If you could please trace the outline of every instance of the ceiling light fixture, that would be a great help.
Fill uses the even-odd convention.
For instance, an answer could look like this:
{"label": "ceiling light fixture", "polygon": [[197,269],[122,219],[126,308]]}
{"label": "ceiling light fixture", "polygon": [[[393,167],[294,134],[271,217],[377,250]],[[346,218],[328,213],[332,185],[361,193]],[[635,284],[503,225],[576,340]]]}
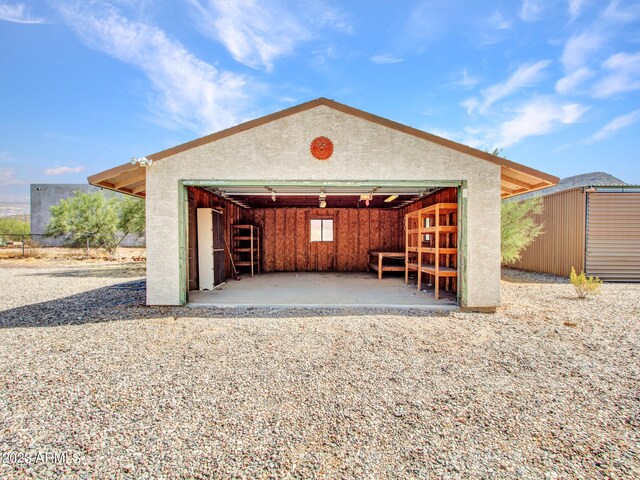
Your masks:
{"label": "ceiling light fixture", "polygon": [[326,208],[327,203],[326,202],[326,195],[324,189],[325,188],[321,188],[321,192],[319,196],[319,207],[322,208]]}
{"label": "ceiling light fixture", "polygon": [[391,195],[385,199],[384,202],[388,203],[393,201],[398,198],[398,195]]}

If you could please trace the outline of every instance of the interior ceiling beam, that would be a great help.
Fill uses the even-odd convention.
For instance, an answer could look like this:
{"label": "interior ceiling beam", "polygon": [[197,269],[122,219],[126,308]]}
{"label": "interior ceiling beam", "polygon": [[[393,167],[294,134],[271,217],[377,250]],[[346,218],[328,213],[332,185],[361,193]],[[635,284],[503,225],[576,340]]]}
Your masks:
{"label": "interior ceiling beam", "polygon": [[[313,197],[322,195],[327,197],[332,196],[340,197],[345,196],[352,196],[357,197],[363,194],[367,194],[371,192],[346,192],[342,193],[324,192],[291,192],[287,191],[283,192],[282,191],[264,192],[240,192],[220,190],[218,194],[223,194],[229,196],[244,196],[269,197],[273,195],[285,197],[288,196],[298,196],[296,197],[304,196]],[[403,196],[419,196],[421,192],[388,192],[383,193],[373,193],[374,196],[385,197],[392,195]]]}
{"label": "interior ceiling beam", "polygon": [[461,181],[447,180],[413,180],[379,181],[318,181],[296,180],[271,181],[241,180],[182,180],[184,186],[196,186],[218,188],[235,186],[240,187],[248,187],[255,186],[260,187],[269,186],[273,188],[285,186],[312,187],[370,187],[387,188],[402,187],[422,189],[433,187],[443,188],[448,187],[457,187],[461,185]]}

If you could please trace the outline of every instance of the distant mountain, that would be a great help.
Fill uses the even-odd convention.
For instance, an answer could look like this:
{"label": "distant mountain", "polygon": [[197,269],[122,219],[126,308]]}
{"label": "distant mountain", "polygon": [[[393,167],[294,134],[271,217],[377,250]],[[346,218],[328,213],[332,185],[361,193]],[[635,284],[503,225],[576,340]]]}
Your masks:
{"label": "distant mountain", "polygon": [[628,185],[623,181],[605,172],[592,172],[569,177],[560,180],[558,185],[533,192],[523,194],[512,197],[509,199],[520,201],[533,197],[546,195],[579,187],[611,185]]}
{"label": "distant mountain", "polygon": [[1,202],[0,200],[0,217],[19,216],[24,215],[28,215],[30,210],[30,205],[27,203],[17,203]]}

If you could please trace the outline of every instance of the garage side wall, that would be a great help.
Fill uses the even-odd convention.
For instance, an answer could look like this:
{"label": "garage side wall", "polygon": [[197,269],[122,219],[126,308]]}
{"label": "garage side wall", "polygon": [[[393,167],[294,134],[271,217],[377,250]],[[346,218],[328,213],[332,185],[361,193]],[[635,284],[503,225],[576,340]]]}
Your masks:
{"label": "garage side wall", "polygon": [[[176,305],[180,303],[180,273],[179,180],[205,180],[209,181],[238,180],[384,181],[403,180],[415,181],[444,180],[465,181],[468,208],[467,237],[467,307],[496,307],[500,301],[500,166],[325,106],[318,107],[291,115],[155,162],[147,172],[147,303],[154,305]],[[309,150],[310,143],[316,136],[327,136],[334,142],[334,152],[330,159],[321,162],[312,157]]]}

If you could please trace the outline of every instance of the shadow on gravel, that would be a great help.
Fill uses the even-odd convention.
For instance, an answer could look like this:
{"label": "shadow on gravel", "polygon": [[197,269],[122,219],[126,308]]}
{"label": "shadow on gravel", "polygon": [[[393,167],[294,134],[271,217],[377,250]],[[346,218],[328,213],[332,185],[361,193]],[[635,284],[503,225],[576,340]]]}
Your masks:
{"label": "shadow on gravel", "polygon": [[129,282],[117,284],[54,300],[27,305],[3,311],[0,311],[0,328],[27,327],[41,327],[91,323],[134,318],[126,313],[129,307],[137,305],[141,306],[145,303],[146,280],[137,280]]}
{"label": "shadow on gravel", "polygon": [[146,271],[145,264],[132,266],[120,266],[116,267],[109,265],[96,267],[74,268],[63,269],[52,272],[40,272],[29,274],[31,276],[42,276],[56,278],[81,278],[85,277],[102,278],[135,278],[146,275]]}
{"label": "shadow on gravel", "polygon": [[431,311],[372,307],[352,308],[332,307],[310,308],[245,307],[239,308],[193,307],[149,307],[145,305],[146,295],[146,280],[137,280],[113,285],[50,301],[27,305],[0,312],[0,328],[33,327],[45,327],[86,324],[148,318],[159,318],[171,316],[177,318],[278,318],[341,317],[369,315],[401,315],[407,317],[422,317],[449,316],[449,311]]}

